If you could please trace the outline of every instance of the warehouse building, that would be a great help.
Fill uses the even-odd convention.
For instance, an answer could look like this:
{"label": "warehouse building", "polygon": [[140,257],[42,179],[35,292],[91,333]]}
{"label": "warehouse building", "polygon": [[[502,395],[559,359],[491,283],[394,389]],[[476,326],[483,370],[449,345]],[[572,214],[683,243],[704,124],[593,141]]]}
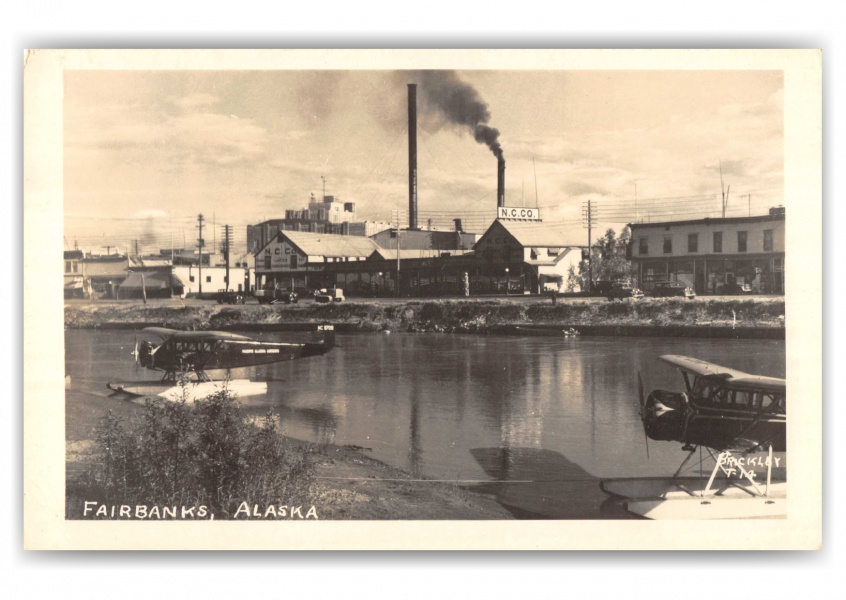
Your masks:
{"label": "warehouse building", "polygon": [[255,289],[267,289],[276,288],[305,292],[325,287],[331,287],[336,283],[332,267],[337,264],[365,261],[378,247],[372,240],[366,237],[280,230],[255,256]]}

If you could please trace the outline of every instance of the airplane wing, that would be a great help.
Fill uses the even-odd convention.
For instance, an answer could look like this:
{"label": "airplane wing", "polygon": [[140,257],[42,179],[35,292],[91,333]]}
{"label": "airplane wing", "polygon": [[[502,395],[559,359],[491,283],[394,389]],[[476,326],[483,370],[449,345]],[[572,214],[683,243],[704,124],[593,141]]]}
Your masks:
{"label": "airplane wing", "polygon": [[252,341],[252,338],[245,336],[228,332],[216,331],[185,331],[159,327],[146,327],[142,331],[155,335],[164,340],[172,338],[194,340],[198,341],[205,340],[242,341]]}
{"label": "airplane wing", "polygon": [[141,331],[155,335],[165,340],[181,332],[173,329],[161,327],[146,327]]}
{"label": "airplane wing", "polygon": [[731,382],[731,387],[747,388],[753,391],[762,390],[779,391],[784,392],[786,387],[786,379],[764,376],[752,375],[741,371],[724,367],[698,359],[679,355],[663,355],[658,358],[663,361],[680,369],[698,376],[716,375],[724,377]]}
{"label": "airplane wing", "polygon": [[763,376],[746,375],[742,377],[732,378],[731,383],[732,388],[736,388],[745,390],[754,391],[786,392],[786,379]]}
{"label": "airplane wing", "polygon": [[200,341],[252,341],[256,341],[252,338],[242,335],[228,332],[218,331],[179,331],[174,333],[177,339],[182,339]]}
{"label": "airplane wing", "polygon": [[736,370],[698,359],[680,355],[661,355],[659,359],[684,371],[692,374],[696,376],[711,376],[716,375],[725,377],[734,380],[738,378],[755,378],[755,376]]}

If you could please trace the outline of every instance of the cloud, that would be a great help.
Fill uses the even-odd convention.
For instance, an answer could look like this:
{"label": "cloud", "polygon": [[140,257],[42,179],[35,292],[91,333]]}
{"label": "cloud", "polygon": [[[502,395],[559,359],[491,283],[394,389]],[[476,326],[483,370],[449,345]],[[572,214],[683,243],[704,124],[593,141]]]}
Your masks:
{"label": "cloud", "polygon": [[[112,160],[122,163],[138,162],[147,165],[159,165],[162,169],[170,171],[191,168],[219,168],[256,161],[264,154],[267,141],[267,131],[251,119],[234,117],[228,112],[213,112],[208,110],[219,101],[208,94],[193,94],[185,97],[168,99],[164,106],[141,106],[136,104],[97,106],[88,107],[80,112],[69,116],[65,145],[68,150],[98,149],[111,155]],[[176,111],[168,111],[166,107],[177,107]]]}
{"label": "cloud", "polygon": [[165,210],[151,209],[142,209],[144,210],[135,211],[129,218],[136,219],[148,219],[165,218],[169,215]]}
{"label": "cloud", "polygon": [[336,71],[311,71],[304,75],[304,81],[296,91],[297,107],[301,116],[307,121],[311,123],[327,120],[333,112],[333,101],[336,97],[339,84],[344,74]]}
{"label": "cloud", "polygon": [[599,186],[582,181],[570,181],[564,185],[564,191],[569,195],[600,194],[606,194],[607,190]]}
{"label": "cloud", "polygon": [[208,107],[220,103],[220,99],[212,95],[203,93],[195,93],[184,96],[168,98],[168,101],[175,106],[183,110],[191,110],[203,107]]}

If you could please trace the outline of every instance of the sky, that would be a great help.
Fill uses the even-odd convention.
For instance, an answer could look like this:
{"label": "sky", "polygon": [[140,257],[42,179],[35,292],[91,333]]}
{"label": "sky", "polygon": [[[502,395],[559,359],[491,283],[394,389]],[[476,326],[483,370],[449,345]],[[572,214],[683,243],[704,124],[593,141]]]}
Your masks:
{"label": "sky", "polygon": [[[65,247],[105,253],[107,244],[125,252],[137,239],[143,253],[195,244],[198,213],[205,215],[206,239],[217,237],[223,224],[234,225],[236,244],[245,241],[246,225],[284,216],[284,210],[306,208],[310,195],[326,194],[356,204],[358,220],[391,221],[397,209],[408,222],[407,83],[418,83],[418,154],[419,224],[445,227],[462,217],[465,229],[482,233],[496,214],[496,161],[491,149],[474,139],[474,123],[496,129],[506,163],[506,205],[540,207],[544,221],[568,224],[579,231],[584,203],[590,199],[599,231],[633,221],[720,216],[722,187],[728,188],[728,216],[758,215],[783,202],[783,74],[779,71],[454,71],[66,71],[64,97],[64,181]],[[449,103],[459,102],[463,115],[448,114]]]}

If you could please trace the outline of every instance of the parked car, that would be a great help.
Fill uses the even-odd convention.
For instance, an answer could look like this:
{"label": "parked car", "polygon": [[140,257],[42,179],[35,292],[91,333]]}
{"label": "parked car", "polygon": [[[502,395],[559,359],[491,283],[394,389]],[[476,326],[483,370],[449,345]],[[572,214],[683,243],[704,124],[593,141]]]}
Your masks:
{"label": "parked car", "polygon": [[268,289],[257,290],[254,295],[260,304],[269,304],[282,302],[286,304],[294,303],[298,303],[298,294],[295,292],[290,290],[276,289],[272,288]]}
{"label": "parked car", "polygon": [[317,291],[314,296],[314,300],[319,303],[343,302],[345,299],[342,289],[338,288],[326,289],[325,288]]}
{"label": "parked car", "polygon": [[655,282],[652,293],[653,296],[660,297],[682,296],[688,299],[694,299],[696,295],[693,289],[684,285],[683,283],[675,281],[662,281],[660,282]]}
{"label": "parked car", "polygon": [[639,289],[635,288],[630,284],[626,282],[614,281],[607,281],[601,280],[593,283],[593,295],[604,297],[610,300],[617,299],[633,298],[638,299],[643,297],[643,293]]}
{"label": "parked car", "polygon": [[627,298],[640,299],[644,297],[644,295],[642,291],[628,284],[620,283],[616,283],[602,294],[609,300],[613,300],[618,299],[622,300]]}
{"label": "parked car", "polygon": [[746,283],[742,284],[734,283],[729,283],[724,286],[721,290],[723,294],[730,295],[740,295],[751,294],[752,290],[751,285]]}
{"label": "parked car", "polygon": [[229,290],[218,290],[215,296],[218,304],[245,304],[245,296],[241,293]]}

